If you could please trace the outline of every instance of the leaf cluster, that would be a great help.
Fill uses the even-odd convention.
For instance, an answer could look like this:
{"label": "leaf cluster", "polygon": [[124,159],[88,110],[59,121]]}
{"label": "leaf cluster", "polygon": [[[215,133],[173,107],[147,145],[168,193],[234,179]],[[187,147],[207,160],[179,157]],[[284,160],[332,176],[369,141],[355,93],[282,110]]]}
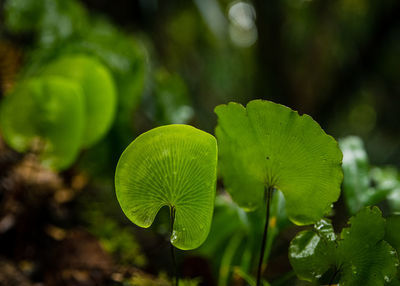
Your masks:
{"label": "leaf cluster", "polygon": [[[391,224],[387,224],[380,211],[377,207],[363,209],[349,220],[349,227],[344,228],[338,237],[334,232],[331,222],[327,219],[323,219],[314,225],[313,229],[300,232],[292,241],[289,248],[289,259],[298,277],[318,284],[363,285],[385,285],[395,279],[399,264],[398,256],[395,248],[399,246],[392,242],[398,238],[396,229]],[[395,238],[390,236],[395,234]]]}

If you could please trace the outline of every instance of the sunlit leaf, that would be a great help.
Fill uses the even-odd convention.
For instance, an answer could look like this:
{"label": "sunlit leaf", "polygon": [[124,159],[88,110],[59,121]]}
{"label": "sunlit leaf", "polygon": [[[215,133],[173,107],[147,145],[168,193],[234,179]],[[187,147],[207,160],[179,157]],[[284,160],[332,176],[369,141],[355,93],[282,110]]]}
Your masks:
{"label": "sunlit leaf", "polygon": [[254,209],[264,203],[264,189],[269,186],[281,190],[285,197],[288,217],[297,224],[308,224],[316,222],[330,210],[332,203],[338,199],[340,191],[340,185],[343,177],[341,167],[342,155],[335,140],[326,134],[316,122],[308,115],[300,115],[296,112],[284,106],[267,101],[256,100],[249,102],[246,108],[239,104],[233,103],[218,106],[215,110],[218,116],[218,125],[216,132],[220,150],[220,169],[225,185],[235,201],[247,209]]}
{"label": "sunlit leaf", "polygon": [[0,119],[1,130],[5,140],[10,146],[20,152],[34,151],[39,152],[43,165],[58,170],[68,167],[75,159],[79,151],[83,129],[84,119],[84,110],[83,95],[80,86],[73,82],[59,77],[43,77],[28,80],[19,84],[12,93],[5,97],[1,110]]}
{"label": "sunlit leaf", "polygon": [[175,219],[171,239],[171,243],[178,248],[186,250],[195,248],[201,245],[207,237],[210,228],[214,204],[216,181],[217,147],[215,138],[209,134],[187,125],[168,125],[153,129],[141,135],[132,142],[123,153],[119,161],[116,172],[115,180],[117,197],[123,211],[131,221],[141,227],[150,227],[157,213],[163,206],[167,206],[175,210]]}

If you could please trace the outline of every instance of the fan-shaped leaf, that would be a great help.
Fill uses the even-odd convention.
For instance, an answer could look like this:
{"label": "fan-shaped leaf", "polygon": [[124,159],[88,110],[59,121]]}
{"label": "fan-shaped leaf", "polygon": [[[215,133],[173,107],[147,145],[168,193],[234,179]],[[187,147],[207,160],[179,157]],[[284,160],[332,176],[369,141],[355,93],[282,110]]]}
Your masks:
{"label": "fan-shaped leaf", "polygon": [[12,93],[5,97],[1,110],[0,119],[0,126],[5,140],[11,147],[20,152],[25,152],[32,149],[36,137],[40,140],[40,151],[42,163],[46,166],[58,170],[66,168],[73,162],[77,155],[79,150],[83,129],[84,113],[82,89],[75,83],[62,78],[54,77],[43,77],[28,80],[19,84]]}
{"label": "fan-shaped leaf", "polygon": [[83,147],[88,147],[98,141],[107,132],[111,125],[114,117],[116,102],[116,96],[113,78],[106,67],[96,60],[86,56],[74,55],[76,56],[66,56],[52,63],[44,69],[43,73],[46,74],[61,76],[75,81],[81,86],[84,94],[85,108],[85,124],[84,135],[82,143]]}
{"label": "fan-shaped leaf", "polygon": [[282,191],[285,197],[287,214],[292,221],[298,224],[309,224],[317,221],[328,212],[332,203],[338,199],[342,178],[341,163],[342,155],[335,140],[326,134],[316,122],[308,115],[299,116],[298,113],[284,106],[267,101],[255,100],[248,103],[246,108],[239,104],[233,103],[218,106],[215,110],[218,116],[218,125],[216,132],[219,144],[220,160],[220,170],[226,186],[234,199],[242,206],[251,210],[264,202],[264,187],[274,187]]}
{"label": "fan-shaped leaf", "polygon": [[131,221],[141,227],[149,227],[162,206],[168,206],[175,209],[175,220],[173,224],[173,232],[171,238],[171,243],[178,248],[186,250],[195,248],[201,245],[206,238],[210,228],[214,204],[216,176],[217,154],[217,147],[215,138],[209,134],[187,125],[168,125],[153,129],[141,135],[130,144],[121,156],[117,167],[115,180],[117,197],[123,211]]}

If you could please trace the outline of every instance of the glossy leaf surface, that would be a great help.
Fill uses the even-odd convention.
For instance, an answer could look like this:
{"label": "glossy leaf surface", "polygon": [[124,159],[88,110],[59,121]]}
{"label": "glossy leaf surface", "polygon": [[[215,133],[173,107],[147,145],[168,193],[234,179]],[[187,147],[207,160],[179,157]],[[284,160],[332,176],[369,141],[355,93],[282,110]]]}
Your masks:
{"label": "glossy leaf surface", "polygon": [[335,256],[336,246],[335,242],[336,238],[330,220],[324,219],[316,223],[313,230],[303,231],[296,235],[296,236],[292,241],[289,248],[289,254],[290,262],[298,276],[302,279],[310,281],[316,280],[322,277],[335,262]]}
{"label": "glossy leaf surface", "polygon": [[382,218],[380,210],[376,207],[362,209],[357,215],[351,218],[349,222],[350,226],[342,230],[340,239],[335,239],[331,225],[325,224],[324,228],[329,231],[323,232],[318,224],[315,226],[314,230],[301,232],[292,240],[289,252],[290,261],[297,275],[302,279],[318,281],[323,284],[337,282],[341,285],[366,285],[368,286],[383,285],[395,278],[399,261],[395,250],[385,239],[385,219]]}
{"label": "glossy leaf surface", "polygon": [[89,147],[103,137],[110,127],[114,118],[116,103],[116,94],[113,79],[107,68],[95,59],[85,56],[76,55],[64,57],[52,63],[44,69],[43,73],[45,74],[61,76],[74,81],[80,85],[83,91],[85,104],[85,120],[84,135],[82,141],[82,147]]}
{"label": "glossy leaf surface", "polygon": [[218,116],[218,125],[216,133],[219,144],[220,160],[220,169],[225,185],[235,201],[246,209],[254,209],[264,203],[264,187],[273,187],[282,191],[285,197],[288,217],[296,224],[308,224],[316,222],[329,211],[332,203],[338,199],[342,177],[341,163],[342,155],[335,140],[324,132],[318,124],[308,115],[300,115],[296,112],[284,106],[267,101],[255,100],[248,103],[246,108],[239,104],[233,103],[218,106],[215,110]]}
{"label": "glossy leaf surface", "polygon": [[141,135],[130,144],[121,156],[117,167],[115,180],[117,197],[123,211],[131,221],[141,227],[149,227],[162,206],[168,206],[175,209],[175,219],[171,239],[171,243],[178,248],[186,250],[195,248],[201,245],[207,237],[210,228],[214,204],[216,182],[217,148],[215,137],[188,125],[168,125],[153,129]]}
{"label": "glossy leaf surface", "polygon": [[18,85],[12,93],[5,97],[0,113],[1,130],[5,140],[11,147],[20,152],[35,151],[39,153],[43,165],[53,169],[60,170],[69,166],[75,159],[79,151],[83,129],[84,119],[84,110],[83,96],[81,88],[73,82],[57,77],[44,77],[27,80]]}

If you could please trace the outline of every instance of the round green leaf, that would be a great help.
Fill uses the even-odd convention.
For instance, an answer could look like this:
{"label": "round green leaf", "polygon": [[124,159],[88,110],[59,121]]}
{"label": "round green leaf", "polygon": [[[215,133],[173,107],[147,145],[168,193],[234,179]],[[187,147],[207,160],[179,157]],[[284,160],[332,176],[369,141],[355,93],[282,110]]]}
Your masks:
{"label": "round green leaf", "polygon": [[267,101],[255,100],[248,103],[246,108],[239,104],[233,103],[218,106],[215,110],[218,116],[218,124],[216,131],[219,146],[220,162],[219,166],[225,185],[235,201],[243,207],[250,210],[260,206],[264,201],[265,187],[273,187],[282,191],[285,197],[287,214],[291,221],[299,225],[312,223],[317,221],[329,211],[332,203],[338,199],[343,176],[341,168],[342,155],[337,143],[332,137],[327,135],[315,121],[308,115],[300,115],[296,112],[284,106]]}
{"label": "round green leaf", "polygon": [[39,140],[40,157],[43,165],[53,169],[60,170],[69,166],[75,159],[79,151],[83,129],[84,113],[82,89],[75,83],[59,77],[43,77],[28,80],[19,84],[12,93],[5,97],[4,101],[1,107],[0,120],[0,127],[5,140],[11,147],[20,152],[24,152],[32,150],[35,139]]}
{"label": "round green leaf", "polygon": [[300,279],[311,281],[316,281],[322,277],[335,263],[335,256],[336,246],[335,242],[336,238],[330,221],[323,219],[316,224],[313,230],[308,230],[298,233],[295,238],[291,241],[289,249],[289,257],[292,267]]}
{"label": "round green leaf", "polygon": [[150,226],[159,210],[165,205],[175,209],[175,219],[171,239],[171,243],[178,248],[185,250],[195,248],[201,245],[206,238],[210,228],[214,204],[216,181],[217,147],[215,138],[211,135],[188,125],[168,125],[153,129],[141,135],[132,142],[123,153],[118,163],[115,176],[116,194],[122,209],[127,217],[138,226],[146,228]]}
{"label": "round green leaf", "polygon": [[102,138],[111,126],[114,116],[116,104],[116,93],[113,79],[107,68],[98,61],[86,56],[77,55],[73,56],[66,56],[52,63],[43,70],[44,74],[61,76],[75,81],[81,86],[84,94],[85,106],[85,120],[84,135],[82,141],[82,147],[89,147]]}

